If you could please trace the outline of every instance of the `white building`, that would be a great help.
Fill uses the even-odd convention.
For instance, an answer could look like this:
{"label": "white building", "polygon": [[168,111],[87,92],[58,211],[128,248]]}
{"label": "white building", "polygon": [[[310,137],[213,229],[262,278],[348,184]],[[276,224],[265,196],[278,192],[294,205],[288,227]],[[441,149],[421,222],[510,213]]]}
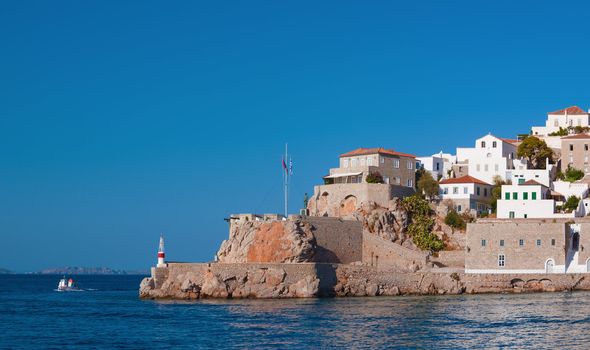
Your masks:
{"label": "white building", "polygon": [[546,165],[546,169],[528,169],[528,162],[524,159],[518,159],[513,161],[514,168],[511,172],[511,183],[516,185],[525,183],[530,180],[533,180],[549,188],[553,187],[552,186],[552,179],[554,174],[556,170],[555,165],[551,164],[550,165],[547,159]]}
{"label": "white building", "polygon": [[443,200],[450,200],[453,204],[454,209],[460,213],[467,211],[474,213],[481,213],[489,211],[491,198],[491,190],[493,186],[485,182],[470,176],[464,176],[459,178],[455,178],[445,179],[439,182],[439,197]]}
{"label": "white building", "polygon": [[448,178],[449,172],[452,168],[452,166],[456,161],[456,156],[447,153],[443,153],[442,151],[437,154],[430,156],[418,157],[416,158],[422,168],[427,171],[437,180],[443,178]]}
{"label": "white building", "polygon": [[503,185],[501,198],[497,202],[497,218],[503,219],[524,218],[567,218],[571,217],[584,216],[585,212],[583,202],[581,201],[576,211],[571,213],[556,213],[555,210],[556,203],[552,196],[549,188],[534,180],[530,180],[521,184]]}
{"label": "white building", "polygon": [[553,184],[553,190],[562,196],[565,201],[571,196],[575,196],[581,199],[587,198],[589,188],[588,184],[583,182],[575,182],[573,183],[565,181],[554,181]]}
{"label": "white building", "polygon": [[511,172],[514,167],[513,162],[517,149],[516,144],[517,140],[499,138],[493,135],[489,134],[476,140],[474,148],[457,148],[457,163],[464,163],[468,168],[468,174],[489,184],[493,183],[495,177],[498,176],[502,179],[506,180],[511,178]]}
{"label": "white building", "polygon": [[549,112],[547,116],[546,125],[541,127],[532,127],[532,135],[542,136],[546,136],[551,133],[559,131],[560,127],[565,128],[579,126],[584,127],[590,126],[590,118],[588,113],[577,106],[573,106],[553,112]]}

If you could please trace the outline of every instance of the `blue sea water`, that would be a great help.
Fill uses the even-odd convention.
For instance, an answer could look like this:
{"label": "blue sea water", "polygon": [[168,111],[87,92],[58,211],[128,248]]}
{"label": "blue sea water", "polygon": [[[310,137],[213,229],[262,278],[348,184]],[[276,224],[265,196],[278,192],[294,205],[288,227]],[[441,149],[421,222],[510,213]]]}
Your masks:
{"label": "blue sea water", "polygon": [[590,292],[508,295],[485,295],[276,300],[209,300],[193,302],[147,301],[138,299],[138,286],[143,276],[75,276],[81,287],[95,290],[82,292],[60,293],[54,291],[60,276],[20,275],[0,275],[0,349],[64,349],[169,349],[224,348],[256,349],[267,348],[303,349],[310,348],[471,348],[524,347],[547,348],[587,348],[590,340]]}

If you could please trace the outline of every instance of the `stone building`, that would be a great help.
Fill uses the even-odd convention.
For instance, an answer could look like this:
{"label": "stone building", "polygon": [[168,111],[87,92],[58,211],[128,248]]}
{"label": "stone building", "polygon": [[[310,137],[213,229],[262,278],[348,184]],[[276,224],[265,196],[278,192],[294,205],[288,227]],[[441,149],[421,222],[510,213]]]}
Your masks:
{"label": "stone building", "polygon": [[[391,200],[396,197],[405,197],[415,193],[415,171],[416,163],[415,156],[382,148],[360,148],[341,155],[339,161],[339,167],[330,169],[329,174],[323,178],[325,184],[314,187],[314,194],[308,202],[308,214],[312,216],[325,216],[342,217],[350,214],[356,210],[361,203],[372,201],[383,207],[388,207]],[[378,173],[383,177],[383,183],[366,183],[367,175]]]}
{"label": "stone building", "polygon": [[573,273],[590,272],[590,221],[586,218],[576,218],[575,220],[557,219],[548,220],[542,219],[516,219],[512,220],[492,219],[479,220],[475,223],[467,224],[465,260],[465,273]]}
{"label": "stone building", "polygon": [[590,174],[589,161],[590,135],[586,134],[576,134],[574,135],[568,136],[561,138],[561,171],[565,172],[569,166],[581,170],[586,174]]}

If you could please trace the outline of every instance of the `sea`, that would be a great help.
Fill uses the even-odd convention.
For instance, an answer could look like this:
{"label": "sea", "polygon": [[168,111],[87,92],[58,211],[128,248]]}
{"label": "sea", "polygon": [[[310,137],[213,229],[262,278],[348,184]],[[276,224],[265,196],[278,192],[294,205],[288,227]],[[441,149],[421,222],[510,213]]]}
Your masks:
{"label": "sea", "polygon": [[245,349],[330,349],[334,348],[373,349],[392,348],[413,349],[535,348],[540,349],[589,348],[590,341],[590,292],[441,296],[418,296],[273,300],[232,300],[162,301],[139,300],[138,287],[143,276],[72,276],[85,291],[79,292],[54,292],[61,275],[0,275],[0,349],[7,349]]}

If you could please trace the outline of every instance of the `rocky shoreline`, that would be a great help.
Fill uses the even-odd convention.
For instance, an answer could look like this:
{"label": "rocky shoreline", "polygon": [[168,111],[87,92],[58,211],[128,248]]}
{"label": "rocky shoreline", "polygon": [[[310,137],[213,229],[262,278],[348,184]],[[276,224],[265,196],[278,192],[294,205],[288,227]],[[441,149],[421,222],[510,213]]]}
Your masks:
{"label": "rocky shoreline", "polygon": [[498,293],[548,292],[579,290],[590,290],[590,280],[583,274],[467,274],[462,272],[440,271],[402,272],[394,270],[342,264],[302,263],[273,264],[225,263],[194,264],[171,263],[166,267],[152,268],[152,276],[142,280],[139,293],[140,297],[146,299],[165,299],[192,300],[208,298],[234,299],[249,298],[275,299],[282,298],[343,297],[414,295],[428,295]]}

